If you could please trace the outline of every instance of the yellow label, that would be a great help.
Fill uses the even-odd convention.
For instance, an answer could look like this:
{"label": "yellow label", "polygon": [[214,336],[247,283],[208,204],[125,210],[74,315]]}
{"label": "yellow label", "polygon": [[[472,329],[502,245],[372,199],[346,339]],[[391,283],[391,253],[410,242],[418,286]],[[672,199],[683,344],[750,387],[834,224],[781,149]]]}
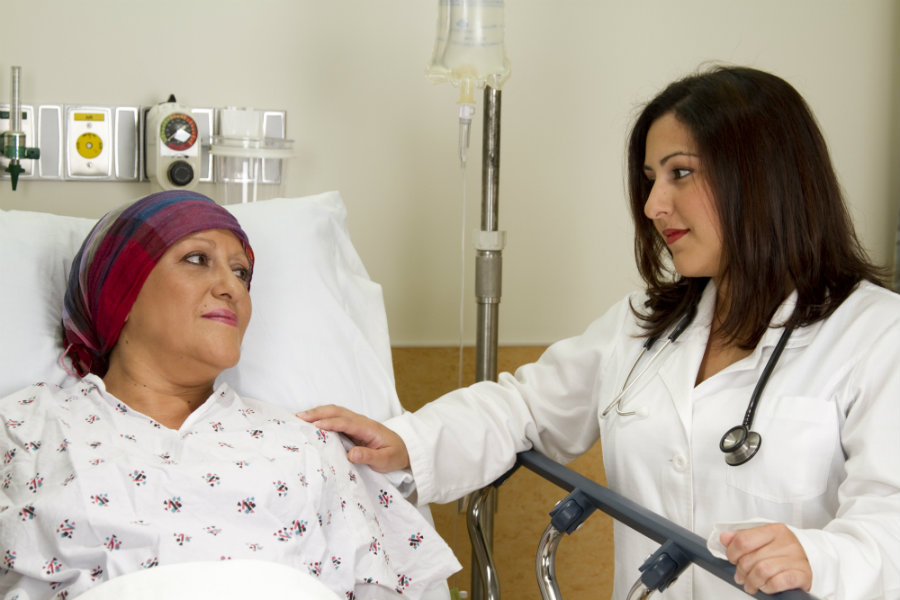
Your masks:
{"label": "yellow label", "polygon": [[88,121],[99,122],[105,120],[105,113],[79,113],[77,112],[73,114],[74,121]]}

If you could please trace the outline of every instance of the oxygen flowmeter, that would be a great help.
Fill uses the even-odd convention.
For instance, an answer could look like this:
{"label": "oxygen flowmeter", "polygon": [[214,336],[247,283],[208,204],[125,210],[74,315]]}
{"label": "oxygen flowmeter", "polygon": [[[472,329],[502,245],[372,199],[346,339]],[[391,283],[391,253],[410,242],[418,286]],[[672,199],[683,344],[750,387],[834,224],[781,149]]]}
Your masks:
{"label": "oxygen flowmeter", "polygon": [[8,119],[9,129],[0,133],[0,153],[10,161],[4,171],[9,173],[13,191],[17,190],[18,176],[26,171],[19,162],[23,159],[40,159],[40,149],[27,147],[26,136],[22,126],[22,112],[19,94],[20,66],[12,66],[11,71],[11,99]]}
{"label": "oxygen flowmeter", "polygon": [[173,189],[192,189],[199,180],[201,160],[199,127],[190,112],[190,108],[178,103],[172,94],[167,101],[151,108],[146,114],[145,145],[145,164],[146,174],[153,185],[164,190]]}

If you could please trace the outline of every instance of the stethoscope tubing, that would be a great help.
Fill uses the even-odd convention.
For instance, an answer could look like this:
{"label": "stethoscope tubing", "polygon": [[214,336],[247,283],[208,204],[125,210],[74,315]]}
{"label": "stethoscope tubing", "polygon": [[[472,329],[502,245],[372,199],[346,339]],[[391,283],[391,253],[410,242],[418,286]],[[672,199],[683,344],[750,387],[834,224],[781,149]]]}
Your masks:
{"label": "stethoscope tubing", "polygon": [[772,372],[782,353],[793,330],[793,326],[786,326],[780,337],[757,382],[750,399],[743,421],[743,426],[749,431],[755,416],[756,408],[763,391]]}
{"label": "stethoscope tubing", "polygon": [[656,359],[673,341],[671,337],[666,339],[665,343],[658,349],[643,368],[634,379],[630,379],[632,374],[644,355],[649,351],[646,342],[643,346],[641,352],[626,377],[626,385],[623,384],[623,388],[601,413],[601,416],[606,416],[614,406],[619,416],[628,416],[636,414],[636,411],[628,411],[626,412],[621,410],[621,401],[624,396],[638,380],[639,381]]}
{"label": "stethoscope tubing", "polygon": [[664,343],[653,355],[634,379],[630,379],[632,374],[643,357],[652,347],[659,337],[648,338],[643,345],[640,353],[628,373],[622,388],[612,401],[605,407],[601,414],[604,418],[614,406],[618,415],[623,416],[628,416],[636,414],[636,410],[626,412],[621,410],[622,399],[636,382],[640,380],[661,353],[671,344],[675,342],[691,323],[696,315],[697,309],[696,305],[693,305],[677,324]]}

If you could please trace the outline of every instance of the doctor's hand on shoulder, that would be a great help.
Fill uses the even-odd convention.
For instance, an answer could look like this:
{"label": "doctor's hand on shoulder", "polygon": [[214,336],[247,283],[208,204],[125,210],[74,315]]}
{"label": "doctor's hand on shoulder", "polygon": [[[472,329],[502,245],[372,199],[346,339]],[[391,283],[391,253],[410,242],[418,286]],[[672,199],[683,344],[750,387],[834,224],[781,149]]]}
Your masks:
{"label": "doctor's hand on shoulder", "polygon": [[405,443],[395,432],[380,423],[342,407],[334,405],[324,405],[296,414],[302,419],[321,429],[345,434],[356,445],[346,454],[352,463],[367,465],[376,471],[384,473],[404,469],[410,466],[409,456]]}
{"label": "doctor's hand on shoulder", "polygon": [[743,586],[747,593],[753,595],[760,591],[771,594],[798,588],[808,592],[812,583],[812,570],[805,551],[794,533],[784,523],[773,523],[766,525],[735,531],[726,531],[721,534],[720,541],[725,546],[727,559],[736,566],[735,582]]}

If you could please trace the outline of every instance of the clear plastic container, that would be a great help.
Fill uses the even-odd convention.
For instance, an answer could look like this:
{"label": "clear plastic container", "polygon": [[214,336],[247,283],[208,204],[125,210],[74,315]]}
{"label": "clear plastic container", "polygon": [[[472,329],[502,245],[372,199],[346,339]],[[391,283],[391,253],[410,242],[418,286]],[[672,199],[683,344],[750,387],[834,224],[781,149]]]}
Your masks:
{"label": "clear plastic container", "polygon": [[471,96],[474,88],[483,88],[485,84],[499,90],[510,74],[510,65],[506,55],[504,40],[504,0],[438,0],[439,10],[434,51],[426,72],[427,78],[436,83],[449,81],[455,86],[461,87],[461,96]]}
{"label": "clear plastic container", "polygon": [[220,113],[220,134],[213,136],[210,151],[215,161],[215,179],[217,187],[217,201],[222,204],[231,204],[253,202],[283,196],[286,177],[283,161],[293,155],[293,141],[281,138],[264,137],[262,133],[262,118],[260,112],[249,109],[223,109]]}
{"label": "clear plastic container", "polygon": [[292,140],[269,138],[261,140],[248,140],[214,136],[211,152],[215,158],[215,167],[217,190],[217,200],[222,204],[229,204],[253,202],[282,196],[286,177],[282,161],[292,156]]}

